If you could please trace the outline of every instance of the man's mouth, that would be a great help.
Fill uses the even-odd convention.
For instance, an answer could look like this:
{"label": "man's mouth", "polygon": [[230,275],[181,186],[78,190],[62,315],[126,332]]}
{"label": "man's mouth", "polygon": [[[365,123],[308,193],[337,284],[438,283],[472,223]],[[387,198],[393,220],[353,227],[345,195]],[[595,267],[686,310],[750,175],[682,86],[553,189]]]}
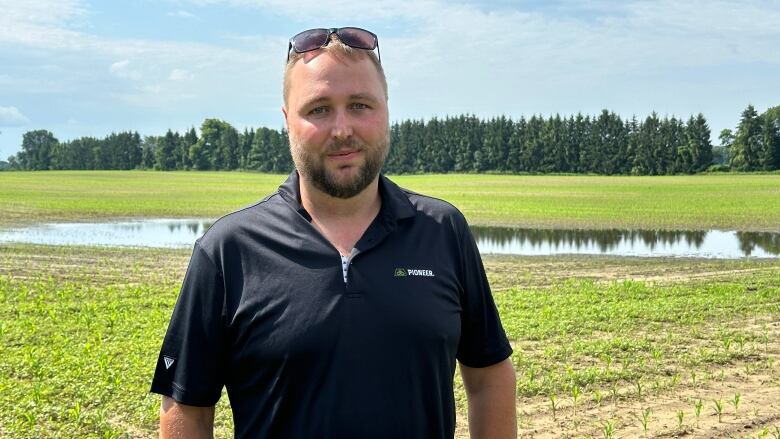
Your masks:
{"label": "man's mouth", "polygon": [[341,150],[329,153],[328,152],[328,157],[339,160],[348,159],[352,158],[358,155],[360,151],[359,149],[352,149],[350,150]]}

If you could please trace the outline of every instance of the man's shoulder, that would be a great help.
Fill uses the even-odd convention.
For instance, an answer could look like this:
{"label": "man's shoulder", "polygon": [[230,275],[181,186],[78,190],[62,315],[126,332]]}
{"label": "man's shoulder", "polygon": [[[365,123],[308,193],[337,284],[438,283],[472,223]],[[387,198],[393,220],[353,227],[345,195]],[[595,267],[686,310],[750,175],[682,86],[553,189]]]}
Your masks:
{"label": "man's shoulder", "polygon": [[430,195],[424,194],[402,187],[396,186],[397,188],[409,202],[415,211],[415,216],[421,216],[431,218],[440,223],[450,223],[458,227],[467,226],[466,219],[460,210],[450,202]]}
{"label": "man's shoulder", "polygon": [[432,196],[413,191],[405,188],[401,188],[402,191],[417,210],[424,213],[433,215],[462,216],[462,214],[457,207],[445,200]]}
{"label": "man's shoulder", "polygon": [[222,247],[225,243],[237,240],[254,230],[262,229],[266,225],[283,220],[278,217],[283,214],[284,209],[279,208],[284,202],[279,192],[275,191],[259,201],[231,212],[217,219],[198,241],[198,245],[205,250],[212,250],[218,247]]}

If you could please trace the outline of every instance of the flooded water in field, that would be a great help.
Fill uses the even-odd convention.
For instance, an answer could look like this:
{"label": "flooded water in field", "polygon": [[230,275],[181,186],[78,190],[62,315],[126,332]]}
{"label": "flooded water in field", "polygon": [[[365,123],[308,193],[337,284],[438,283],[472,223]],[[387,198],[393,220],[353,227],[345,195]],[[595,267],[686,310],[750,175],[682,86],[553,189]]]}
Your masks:
{"label": "flooded water in field", "polygon": [[55,245],[89,245],[112,246],[169,247],[191,247],[197,238],[204,234],[213,222],[212,220],[194,219],[146,219],[129,221],[93,223],[65,223],[43,224],[25,228],[0,231],[0,242],[18,242]]}
{"label": "flooded water in field", "polygon": [[[724,231],[588,230],[564,230],[528,229],[473,226],[472,231],[482,254],[546,255],[567,254],[580,254],[649,257],[693,257],[731,259],[748,257],[765,258],[780,258],[780,233]],[[209,228],[213,221],[202,219],[147,219],[121,222],[43,224],[30,227],[0,231],[0,242],[16,242],[58,245],[84,245],[154,247],[189,247]]]}
{"label": "flooded water in field", "polygon": [[694,257],[724,259],[731,259],[748,257],[767,258],[780,258],[780,233],[727,231],[714,230],[704,231],[621,230],[588,230],[526,229],[474,226],[472,230],[481,252],[487,254],[553,255],[560,254],[584,254],[645,257]]}

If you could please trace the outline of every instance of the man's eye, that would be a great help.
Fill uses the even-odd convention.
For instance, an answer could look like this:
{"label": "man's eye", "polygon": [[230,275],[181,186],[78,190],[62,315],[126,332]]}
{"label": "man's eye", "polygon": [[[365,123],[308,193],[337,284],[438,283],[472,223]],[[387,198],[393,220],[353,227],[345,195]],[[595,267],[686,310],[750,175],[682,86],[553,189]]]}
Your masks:
{"label": "man's eye", "polygon": [[356,109],[360,110],[361,109],[365,109],[369,108],[366,104],[360,103],[354,103],[351,105],[352,109]]}
{"label": "man's eye", "polygon": [[308,113],[311,115],[319,115],[323,114],[327,112],[327,108],[323,106],[321,106],[313,109]]}

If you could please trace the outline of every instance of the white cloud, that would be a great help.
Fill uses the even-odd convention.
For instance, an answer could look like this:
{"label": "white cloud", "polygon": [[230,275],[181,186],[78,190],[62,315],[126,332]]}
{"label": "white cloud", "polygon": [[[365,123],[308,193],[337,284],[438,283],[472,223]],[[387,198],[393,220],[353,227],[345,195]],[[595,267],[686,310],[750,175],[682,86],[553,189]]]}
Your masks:
{"label": "white cloud", "polygon": [[168,13],[167,16],[180,18],[189,19],[195,19],[199,18],[195,15],[187,11],[181,10],[177,10],[177,11]]}
{"label": "white cloud", "polygon": [[171,71],[168,78],[171,81],[184,81],[193,80],[195,76],[193,73],[187,70],[183,69],[176,68]]}
{"label": "white cloud", "polygon": [[11,0],[0,0],[0,43],[22,44],[38,47],[45,47],[58,48],[78,46],[81,33],[76,30],[80,25],[82,19],[88,15],[88,11],[82,0],[30,0],[22,2]]}
{"label": "white cloud", "polygon": [[26,125],[30,122],[28,118],[19,111],[16,107],[12,106],[5,107],[0,105],[0,127],[18,127]]}
{"label": "white cloud", "polygon": [[109,70],[112,74],[120,78],[124,79],[128,79],[132,80],[137,81],[142,79],[142,75],[139,71],[134,69],[130,67],[130,61],[127,59],[115,62],[110,65]]}

